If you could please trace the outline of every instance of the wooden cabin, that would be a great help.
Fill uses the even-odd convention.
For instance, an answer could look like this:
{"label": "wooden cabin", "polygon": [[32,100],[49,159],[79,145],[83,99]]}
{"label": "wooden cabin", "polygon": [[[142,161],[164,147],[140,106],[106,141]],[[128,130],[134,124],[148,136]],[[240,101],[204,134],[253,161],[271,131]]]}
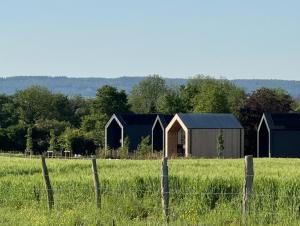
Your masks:
{"label": "wooden cabin", "polygon": [[175,115],[166,128],[165,132],[166,142],[166,151],[165,155],[169,157],[174,156],[180,156],[189,157],[187,156],[198,157],[213,158],[218,156],[218,152],[217,148],[218,144],[218,138],[221,132],[223,135],[224,145],[223,158],[239,158],[244,156],[244,129],[236,118],[232,114],[228,114],[192,113],[185,114],[181,113]]}
{"label": "wooden cabin", "polygon": [[108,148],[113,149],[117,149],[123,147],[125,138],[128,137],[129,141],[129,152],[134,152],[137,148],[138,144],[140,143],[142,138],[149,136],[151,140],[152,127],[157,115],[155,114],[114,114],[110,119],[105,126],[105,149],[107,150]]}
{"label": "wooden cabin", "polygon": [[259,124],[257,134],[257,157],[300,157],[300,113],[264,113]]}

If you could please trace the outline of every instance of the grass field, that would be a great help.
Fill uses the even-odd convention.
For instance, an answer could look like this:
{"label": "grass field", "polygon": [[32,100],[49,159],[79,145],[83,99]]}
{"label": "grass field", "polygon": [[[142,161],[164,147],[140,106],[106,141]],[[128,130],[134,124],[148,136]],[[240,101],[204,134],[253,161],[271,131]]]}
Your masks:
{"label": "grass field", "polygon": [[[160,160],[98,160],[102,197],[102,205],[100,210],[95,208],[92,173],[90,160],[67,160],[47,159],[47,163],[54,194],[55,203],[53,211],[48,211],[47,207],[46,192],[44,188],[40,159],[35,159],[1,156],[0,161],[0,225],[112,225],[113,219],[117,225],[160,225],[164,224],[161,207],[160,192]],[[169,161],[170,189],[170,225],[242,225],[241,209],[243,177],[244,173],[243,159],[235,160],[180,159]],[[254,181],[254,193],[251,200],[250,213],[247,220],[250,225],[300,225],[300,159],[254,159],[255,176]]]}

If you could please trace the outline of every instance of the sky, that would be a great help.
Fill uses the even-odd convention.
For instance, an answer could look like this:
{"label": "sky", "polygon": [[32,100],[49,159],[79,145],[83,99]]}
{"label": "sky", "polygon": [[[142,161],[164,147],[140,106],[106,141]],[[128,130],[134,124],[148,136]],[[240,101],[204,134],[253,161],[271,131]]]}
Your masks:
{"label": "sky", "polygon": [[0,0],[0,77],[23,75],[37,75],[83,77],[100,77],[143,76],[151,74],[159,74],[165,77],[180,77],[185,78],[198,74],[202,74],[231,79],[260,78],[300,80],[300,1],[256,0],[246,1],[234,0],[180,0],[153,0],[149,1],[137,0],[116,1],[68,0]]}

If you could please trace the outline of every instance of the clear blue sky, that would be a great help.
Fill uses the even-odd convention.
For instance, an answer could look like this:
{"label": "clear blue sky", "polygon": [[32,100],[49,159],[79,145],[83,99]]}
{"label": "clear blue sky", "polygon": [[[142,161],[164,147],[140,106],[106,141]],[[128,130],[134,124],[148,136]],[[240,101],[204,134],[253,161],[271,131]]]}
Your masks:
{"label": "clear blue sky", "polygon": [[133,1],[50,0],[46,1],[38,0],[0,0],[0,76],[31,75],[76,76],[103,76],[107,77],[128,76],[141,76],[156,73],[166,77],[188,77],[195,74],[209,74],[217,77],[222,76],[229,78],[262,78],[295,79],[300,80],[300,1],[262,0],[241,1],[221,0],[193,1],[185,0],[145,1],[141,0]]}

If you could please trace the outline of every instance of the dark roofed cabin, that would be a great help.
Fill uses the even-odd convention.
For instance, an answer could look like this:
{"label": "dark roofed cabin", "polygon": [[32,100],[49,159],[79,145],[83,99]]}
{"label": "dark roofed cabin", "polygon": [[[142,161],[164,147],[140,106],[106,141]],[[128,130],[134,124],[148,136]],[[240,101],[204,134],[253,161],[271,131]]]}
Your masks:
{"label": "dark roofed cabin", "polygon": [[152,151],[163,151],[164,153],[165,139],[165,129],[173,117],[173,115],[163,114],[158,114],[152,128]]}
{"label": "dark roofed cabin", "polygon": [[150,136],[151,139],[152,127],[157,115],[155,114],[114,114],[107,123],[105,127],[105,149],[111,148],[112,149],[118,149],[124,145],[124,140],[127,136],[129,140],[129,151],[132,152],[136,150],[138,145],[143,137]]}
{"label": "dark roofed cabin", "polygon": [[228,158],[241,158],[244,154],[244,129],[236,118],[231,114],[208,114],[210,113],[202,114],[194,114],[190,113],[188,114],[176,114],[167,127],[165,132],[166,140],[166,156],[182,156],[205,157],[212,158],[218,156],[217,147],[217,139],[221,131],[223,132],[224,142],[224,148],[223,157]]}
{"label": "dark roofed cabin", "polygon": [[264,113],[262,117],[258,128],[257,135],[257,157],[300,157],[300,113]]}

